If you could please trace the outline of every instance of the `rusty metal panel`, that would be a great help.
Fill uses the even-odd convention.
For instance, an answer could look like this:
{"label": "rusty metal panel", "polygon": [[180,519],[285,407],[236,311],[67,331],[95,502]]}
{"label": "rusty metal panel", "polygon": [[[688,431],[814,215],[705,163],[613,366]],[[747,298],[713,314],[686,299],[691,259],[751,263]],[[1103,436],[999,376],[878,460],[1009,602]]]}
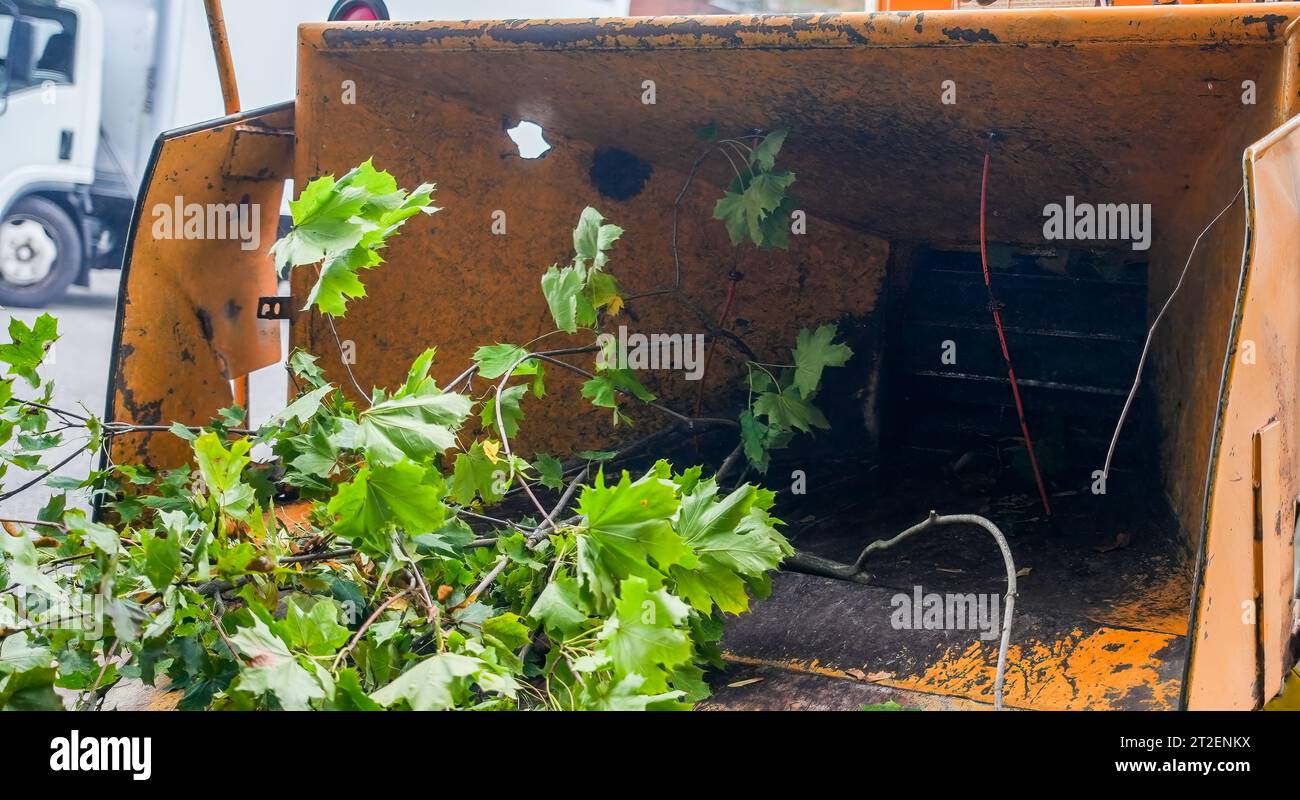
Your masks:
{"label": "rusty metal panel", "polygon": [[[370,298],[338,325],[363,386],[395,383],[421,349],[439,346],[438,378],[454,376],[477,344],[510,338],[526,340],[550,329],[541,294],[527,291],[548,264],[566,258],[569,230],[583,205],[594,205],[628,231],[615,250],[611,267],[633,294],[672,284],[671,208],[696,156],[692,128],[712,121],[723,131],[793,128],[781,160],[799,176],[793,188],[818,235],[794,238],[789,254],[736,253],[708,217],[729,176],[725,163],[706,163],[681,206],[682,293],[707,315],[721,305],[729,270],[743,271],[737,308],[760,358],[779,361],[798,326],[845,317],[869,323],[877,314],[890,250],[918,243],[968,245],[977,238],[973,191],[990,131],[995,131],[991,237],[1008,242],[1041,241],[1042,208],[1068,194],[1150,201],[1161,233],[1151,253],[1151,303],[1167,297],[1201,228],[1236,191],[1240,151],[1280,122],[1295,103],[1290,6],[1273,6],[1266,15],[1233,5],[1185,7],[560,21],[306,25],[300,28],[297,181],[344,170],[370,156],[408,185],[433,179],[443,211],[429,224],[411,227],[386,252],[387,265],[365,277]],[[1203,706],[1250,705],[1255,678],[1254,627],[1242,632],[1231,598],[1255,589],[1249,438],[1267,416],[1223,435],[1215,480],[1245,480],[1245,504],[1214,487],[1206,592],[1197,633],[1217,632],[1213,654],[1188,682],[1175,675],[1185,659],[1184,624],[1174,602],[1133,641],[1113,650],[1106,621],[1142,613],[1143,598],[1129,598],[1067,636],[1048,635],[1024,644],[1025,663],[1096,664],[1073,694],[1056,694],[1046,707],[1171,707],[1181,689]],[[1165,487],[1192,546],[1200,530],[1224,347],[1232,323],[1244,222],[1238,213],[1207,235],[1192,269],[1194,276],[1155,342],[1152,373],[1161,425]],[[524,447],[562,452],[609,440],[608,419],[575,402],[529,405]],[[700,320],[658,295],[633,301],[624,320],[634,330],[692,330]],[[315,316],[299,313],[292,326],[293,343],[314,350],[341,384],[333,333]],[[538,123],[554,148],[541,159],[519,159],[504,130],[523,119]],[[709,371],[705,409],[733,401],[742,367],[725,359]],[[600,155],[614,150],[642,176],[630,189],[600,172]],[[941,664],[973,664],[959,652],[917,667],[910,680],[955,683]],[[695,387],[663,378],[650,387],[671,403],[692,402]],[[957,81],[958,103],[939,103],[942,83]],[[1254,80],[1260,101],[1243,106],[1240,86]],[[555,393],[573,398],[577,382],[559,375]],[[496,212],[508,219],[507,236],[490,230]],[[343,81],[354,81],[356,103],[342,100]],[[311,277],[295,277],[295,295],[305,295]],[[655,104],[642,100],[647,80],[658,90]],[[1285,477],[1274,489],[1280,498],[1295,493]],[[1095,644],[1119,660],[1091,659]],[[1169,581],[1184,607],[1186,583]]]}
{"label": "rusty metal panel", "polygon": [[[991,238],[1041,237],[1043,202],[1074,190],[1115,197],[1140,197],[1166,208],[1202,184],[1195,174],[1199,160],[1184,155],[1214,150],[1224,130],[1256,108],[1242,108],[1239,81],[1258,80],[1260,98],[1272,97],[1280,80],[1277,49],[1288,15],[1259,19],[1226,6],[1197,8],[1077,9],[976,13],[956,12],[477,23],[397,23],[302,26],[299,114],[358,132],[368,109],[396,95],[404,101],[394,120],[442,132],[461,125],[440,115],[447,108],[474,109],[496,123],[529,119],[565,138],[625,148],[656,168],[688,168],[692,125],[714,122],[723,130],[788,126],[795,131],[786,145],[811,215],[852,222],[869,231],[899,239],[971,241],[975,237],[968,184],[977,177],[989,131],[1005,134],[992,187],[1017,187],[1024,192],[994,192],[998,221]],[[323,163],[299,167],[338,169],[328,150],[344,140],[344,133],[319,131],[320,143],[304,143]],[[343,78],[358,81],[358,103],[341,106],[338,85]],[[641,103],[642,83],[654,80],[660,94],[652,107]],[[957,103],[940,103],[941,84],[956,80]],[[498,131],[479,145],[489,148],[505,137]],[[489,172],[513,169],[508,158]]]}
{"label": "rusty metal panel", "polygon": [[[162,134],[155,146],[134,214],[120,291],[106,419],[146,425],[203,424],[232,401],[231,380],[280,360],[279,323],[256,319],[257,297],[276,293],[276,278],[268,250],[275,238],[284,179],[289,176],[291,152],[283,138],[293,125],[293,109],[286,105],[227,117],[212,123]],[[174,227],[157,224],[164,218],[154,210],[165,206],[173,217],[178,203],[183,211],[194,203],[205,210],[217,205],[235,204],[258,209],[257,247],[251,250],[237,237],[215,238],[221,231],[198,228],[199,238],[190,237],[177,219]],[[167,468],[186,462],[188,454],[183,442],[169,434],[140,433],[113,439],[112,459]]]}
{"label": "rusty metal panel", "polygon": [[[1041,237],[1042,207],[1070,193],[1150,199],[1157,208],[1180,208],[1183,198],[1219,185],[1185,154],[1223,151],[1252,140],[1272,126],[1268,103],[1244,111],[1234,83],[1250,75],[1266,99],[1278,93],[1281,24],[1232,10],[1210,8],[1103,9],[560,21],[304,25],[300,30],[297,181],[345,169],[370,156],[405,182],[437,181],[442,211],[430,225],[412,226],[386,253],[386,268],[366,277],[371,297],[337,327],[356,352],[354,370],[363,385],[392,384],[424,346],[439,345],[438,378],[454,376],[474,346],[503,337],[529,338],[548,329],[541,295],[520,291],[566,252],[568,233],[582,206],[592,204],[629,231],[619,243],[612,267],[633,293],[671,285],[673,270],[667,240],[673,199],[698,152],[692,128],[712,121],[723,131],[792,127],[782,160],[799,176],[794,188],[818,235],[795,238],[790,254],[737,254],[708,216],[729,175],[722,161],[706,163],[682,207],[683,286],[696,308],[717,312],[730,268],[742,270],[738,312],[761,356],[780,361],[798,325],[869,314],[876,307],[889,241],[970,242],[976,237],[972,197],[989,131],[998,131],[992,236],[1011,241]],[[608,435],[608,424],[554,402],[540,407],[524,433],[537,448],[586,446]],[[629,197],[603,194],[595,157],[612,149],[628,154],[648,176]],[[700,319],[678,313],[670,297],[635,300],[628,325],[643,330],[694,330]],[[540,125],[554,148],[541,159],[520,160],[503,129],[525,118]],[[301,314],[293,323],[293,341],[336,362],[333,334],[316,318]],[[725,405],[740,368],[725,361],[710,371],[706,404]],[[671,400],[693,396],[693,386],[661,383],[650,388]],[[959,103],[938,103],[940,86],[949,77],[959,80]],[[1207,440],[1213,399],[1209,391],[1197,422]],[[491,234],[492,214],[499,211],[509,220],[508,236]],[[646,80],[658,87],[656,104],[641,102]],[[343,81],[354,81],[356,103],[342,102]],[[302,296],[311,280],[303,273],[293,287]],[[556,381],[560,392],[577,391],[566,376]]]}
{"label": "rusty metal panel", "polygon": [[1193,708],[1256,708],[1277,692],[1283,668],[1281,644],[1290,628],[1292,541],[1295,499],[1300,488],[1297,471],[1297,361],[1300,339],[1300,181],[1300,118],[1294,119],[1247,150],[1245,160],[1248,206],[1248,246],[1230,343],[1211,476],[1202,584],[1196,603],[1187,703]]}

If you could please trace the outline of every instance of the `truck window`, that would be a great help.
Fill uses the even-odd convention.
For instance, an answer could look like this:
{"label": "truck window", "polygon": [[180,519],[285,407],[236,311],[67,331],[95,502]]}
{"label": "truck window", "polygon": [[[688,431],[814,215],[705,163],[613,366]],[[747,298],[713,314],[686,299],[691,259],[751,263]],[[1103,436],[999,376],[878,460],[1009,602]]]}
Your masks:
{"label": "truck window", "polygon": [[[21,13],[34,24],[34,51],[37,55],[30,81],[24,84],[15,84],[10,87],[10,93],[34,86],[40,86],[48,82],[56,84],[73,84],[75,72],[76,18],[74,14],[60,9],[19,4]],[[8,58],[8,41],[13,19],[8,13],[0,12],[0,65]]]}

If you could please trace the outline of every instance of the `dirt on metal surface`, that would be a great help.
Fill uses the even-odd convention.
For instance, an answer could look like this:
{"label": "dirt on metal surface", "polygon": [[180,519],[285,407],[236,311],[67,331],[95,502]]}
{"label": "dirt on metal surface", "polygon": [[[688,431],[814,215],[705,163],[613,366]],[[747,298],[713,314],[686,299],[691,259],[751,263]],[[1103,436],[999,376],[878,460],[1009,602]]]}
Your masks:
{"label": "dirt on metal surface", "polygon": [[[293,129],[293,109],[230,117],[226,123],[163,135],[157,144],[134,218],[122,282],[106,419],[143,425],[204,424],[233,401],[230,380],[280,360],[279,323],[256,319],[257,297],[276,294],[275,273],[268,251],[276,236],[279,204],[290,152],[274,132]],[[168,468],[184,464],[189,456],[188,443],[168,433],[139,433],[112,439],[112,460]],[[236,204],[247,215],[254,206],[259,210],[256,248],[249,247],[237,236],[218,237],[206,228],[211,206]],[[178,205],[185,213],[169,228],[157,226],[159,206],[174,215]],[[190,207],[202,210],[197,229],[184,226]],[[228,166],[237,166],[237,174],[226,174]]]}
{"label": "dirt on metal surface", "polygon": [[[922,465],[899,466],[898,477],[879,478],[870,464],[855,470],[843,463],[829,473],[847,477],[808,474],[809,495],[785,499],[779,511],[791,522],[791,540],[802,550],[849,563],[868,542],[891,536],[925,516],[915,509],[933,507],[944,513],[978,513],[990,517],[1007,535],[1020,575],[1004,698],[1009,707],[1040,710],[1167,709],[1178,707],[1192,576],[1183,537],[1156,495],[1058,495],[1056,517],[1045,519],[1034,497],[1015,488],[1024,477],[1010,470],[991,486],[982,479],[931,473]],[[976,625],[973,611],[965,629],[954,629],[950,618],[931,630],[920,616],[897,614],[928,595],[1003,599],[1007,579],[998,551],[981,529],[952,528],[928,531],[868,560],[869,586],[786,572],[776,579],[772,596],[729,624],[723,647],[737,659],[849,680],[864,680],[897,689],[991,703],[997,656],[1001,604]],[[723,684],[734,680],[730,668]]]}

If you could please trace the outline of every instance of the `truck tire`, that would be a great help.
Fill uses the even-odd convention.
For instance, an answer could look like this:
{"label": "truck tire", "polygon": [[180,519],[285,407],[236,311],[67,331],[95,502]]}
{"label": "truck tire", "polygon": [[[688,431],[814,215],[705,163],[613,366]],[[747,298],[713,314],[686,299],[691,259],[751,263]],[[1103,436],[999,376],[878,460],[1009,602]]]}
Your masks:
{"label": "truck tire", "polygon": [[0,224],[0,306],[42,307],[60,298],[79,274],[82,263],[82,246],[77,227],[72,218],[54,202],[38,196],[28,196],[16,201]]}

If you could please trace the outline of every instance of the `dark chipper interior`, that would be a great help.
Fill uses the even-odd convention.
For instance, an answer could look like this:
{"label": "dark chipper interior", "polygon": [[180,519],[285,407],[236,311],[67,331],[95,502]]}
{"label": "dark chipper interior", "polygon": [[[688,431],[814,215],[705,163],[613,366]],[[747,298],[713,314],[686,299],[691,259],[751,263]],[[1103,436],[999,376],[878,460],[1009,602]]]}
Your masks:
{"label": "dark chipper interior", "polygon": [[[779,455],[768,472],[772,486],[803,469],[808,489],[782,491],[780,509],[798,549],[850,564],[868,541],[891,538],[935,510],[942,514],[971,513],[989,517],[1007,536],[1017,569],[1018,594],[1006,684],[1007,705],[1038,708],[1162,708],[1177,703],[1191,582],[1187,538],[1163,498],[1157,456],[1158,427],[1147,390],[1140,391],[1128,414],[1107,478],[1102,473],[1109,445],[1137,369],[1147,326],[1147,265],[1136,252],[989,245],[992,292],[985,286],[978,249],[894,246],[881,322],[840,325],[863,339],[856,368],[829,375],[823,398],[836,433]],[[954,629],[951,615],[937,628],[909,609],[928,596],[1005,600],[1006,570],[995,542],[980,527],[935,527],[867,558],[865,586],[792,572],[778,577],[773,597],[733,624],[725,643],[735,662],[720,682],[719,706],[776,707],[791,703],[848,709],[894,699],[903,706],[990,701],[998,642],[982,634],[972,612],[963,629]],[[991,307],[999,309],[1051,515],[1046,512],[1024,437]],[[844,432],[856,429],[873,447],[846,447]]]}
{"label": "dark chipper interior", "polygon": [[[1235,308],[1246,218],[1235,210],[1205,229],[1240,187],[1242,150],[1278,124],[1274,104],[1242,105],[1240,80],[1258,80],[1259,98],[1284,97],[1277,33],[1253,15],[1220,20],[1210,8],[1186,12],[1204,23],[1175,32],[1162,11],[1105,31],[1093,24],[1034,31],[1000,12],[979,21],[997,41],[957,42],[943,17],[802,18],[774,29],[760,18],[664,24],[641,20],[588,29],[565,24],[541,31],[415,26],[390,39],[371,31],[317,30],[304,52],[298,120],[317,134],[301,139],[296,170],[303,176],[344,169],[369,157],[436,179],[446,207],[433,226],[408,231],[386,254],[385,275],[339,326],[340,335],[389,354],[353,365],[360,382],[391,386],[428,343],[436,342],[444,382],[482,343],[546,334],[550,317],[543,297],[516,287],[537,285],[539,265],[570,251],[573,220],[586,203],[625,228],[611,269],[631,298],[618,322],[640,332],[695,332],[726,309],[732,271],[743,274],[725,325],[764,362],[786,363],[798,330],[835,322],[856,353],[844,368],[828,369],[817,402],[832,424],[778,452],[761,482],[780,492],[779,512],[799,550],[842,561],[936,512],[982,514],[1006,532],[1020,577],[1005,686],[1006,705],[1021,708],[1170,708],[1179,706],[1191,589],[1189,552],[1200,540],[1225,348]],[[1007,582],[998,548],[981,529],[943,526],[868,558],[869,584],[786,571],[776,577],[771,597],[729,623],[723,645],[731,660],[714,703],[739,707],[856,707],[889,698],[903,705],[991,703],[998,646],[978,629],[900,625],[894,600],[912,593],[1002,597]],[[712,214],[734,175],[726,158],[699,159],[701,126],[730,135],[789,129],[779,156],[809,226],[784,249],[736,248]],[[663,405],[732,418],[745,403],[746,359],[721,344],[702,385],[666,373],[643,376]],[[1069,200],[1151,206],[1149,251],[1110,238],[1045,239],[1044,211]],[[609,447],[608,417],[578,402],[531,405],[520,451],[567,453]],[[1052,515],[1045,514],[1007,377],[979,258],[981,187],[985,187],[991,279]],[[1182,289],[1158,329],[1103,492],[1093,492],[1149,326],[1176,284]],[[501,130],[502,119],[536,121],[554,149],[525,160]],[[371,102],[343,108],[325,92],[363,67],[376,83]],[[334,346],[324,323],[300,316],[294,336],[311,350]],[[439,136],[366,137],[397,119]],[[736,444],[717,433],[697,437],[717,464]],[[510,236],[497,236],[480,223],[510,203]],[[959,76],[959,102],[944,105],[935,88]],[[649,75],[661,91],[654,107],[633,92]],[[578,381],[555,375],[555,397],[579,397]],[[634,442],[656,424],[649,415],[641,428],[614,432]],[[678,463],[706,461],[693,447]]]}

